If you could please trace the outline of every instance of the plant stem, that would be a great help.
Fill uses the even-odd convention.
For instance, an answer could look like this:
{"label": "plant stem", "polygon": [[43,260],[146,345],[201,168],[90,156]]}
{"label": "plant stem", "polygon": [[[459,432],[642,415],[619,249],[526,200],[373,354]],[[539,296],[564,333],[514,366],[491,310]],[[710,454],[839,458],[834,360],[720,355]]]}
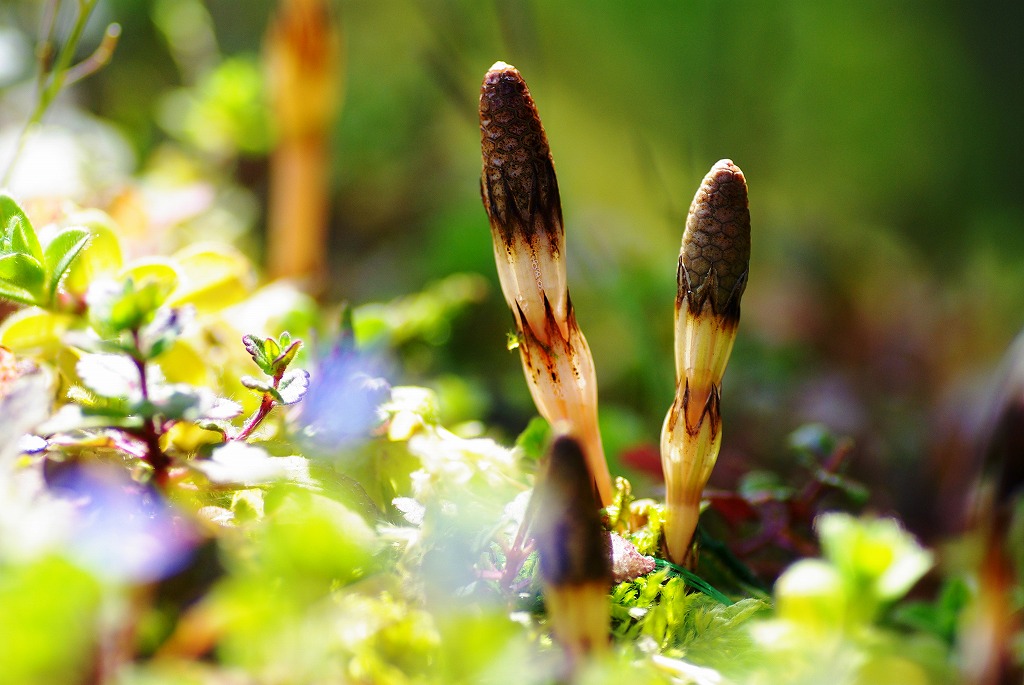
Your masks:
{"label": "plant stem", "polygon": [[232,439],[238,441],[246,441],[255,430],[269,414],[274,406],[274,401],[271,395],[264,394],[259,408],[246,422],[243,429]]}
{"label": "plant stem", "polygon": [[[154,470],[154,479],[158,487],[162,490],[166,487],[168,480],[168,469],[172,460],[161,450],[159,443],[161,434],[160,425],[156,417],[143,420],[142,437],[146,445],[147,455],[147,460]],[[139,374],[140,382],[140,390],[143,400],[148,403],[150,397],[146,365],[140,354],[132,354],[131,358]],[[133,330],[132,334],[136,349],[140,348],[140,336],[138,330]]]}
{"label": "plant stem", "polygon": [[[36,104],[18,137],[13,154],[0,182],[0,187],[9,184],[16,164],[24,149],[30,130],[40,123],[45,113],[65,84],[70,68],[70,64],[89,18],[99,0],[78,0],[77,14],[67,39],[54,58],[54,39],[60,6],[59,0],[48,3],[44,11],[44,38],[38,54],[40,70],[37,82]],[[98,64],[88,66],[90,70],[79,75],[76,80],[99,68],[108,61],[119,32],[119,28],[113,30],[109,27],[103,42],[92,60]]]}
{"label": "plant stem", "polygon": [[[275,405],[274,397],[268,393],[263,393],[261,404],[258,409],[246,422],[242,429],[232,440],[238,440],[243,441],[248,439],[255,430],[269,414]],[[285,371],[282,367],[273,377],[273,387],[277,390]]]}

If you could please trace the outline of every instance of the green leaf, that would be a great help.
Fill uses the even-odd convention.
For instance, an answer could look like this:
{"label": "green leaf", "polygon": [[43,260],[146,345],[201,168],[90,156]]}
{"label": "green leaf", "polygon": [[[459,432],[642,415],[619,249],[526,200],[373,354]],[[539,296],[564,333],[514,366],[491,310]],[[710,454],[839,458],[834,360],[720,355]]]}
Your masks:
{"label": "green leaf", "polygon": [[[780,576],[774,588],[776,609],[779,617],[817,632],[840,626],[847,620],[870,622],[875,604],[871,596],[853,597],[841,572],[828,562],[820,559],[801,559],[788,567]],[[859,611],[860,607],[869,605],[868,610],[864,612]]]}
{"label": "green leaf", "polygon": [[252,486],[281,481],[289,481],[308,486],[316,484],[310,476],[308,459],[299,456],[283,457],[272,457],[264,449],[241,442],[231,442],[214,449],[211,458],[207,460],[196,460],[190,463],[212,482],[219,484],[234,484]]}
{"label": "green leaf", "polygon": [[174,286],[173,282],[157,278],[146,278],[142,281],[136,282],[131,276],[122,281],[99,281],[93,284],[86,297],[89,308],[89,321],[102,336],[112,337],[124,331],[136,331],[153,319],[157,311],[167,298]]}
{"label": "green leaf", "polygon": [[7,318],[0,327],[0,344],[16,352],[43,349],[55,350],[61,342],[62,337],[75,322],[75,317],[69,314],[57,313],[34,307],[19,311]]}
{"label": "green leaf", "polygon": [[267,357],[273,365],[273,361],[281,354],[281,348],[277,341],[272,338],[266,338],[264,341],[264,350]]}
{"label": "green leaf", "polygon": [[284,350],[278,354],[273,360],[272,365],[274,373],[272,375],[276,376],[287,368],[288,365],[293,361],[299,350],[302,344],[302,340],[297,340],[289,344],[288,332],[282,334],[280,341],[280,348]]}
{"label": "green leaf", "polygon": [[270,393],[272,394],[276,392],[270,380],[260,379],[247,375],[241,377],[240,381],[243,386],[259,393]]}
{"label": "green leaf", "polygon": [[0,254],[0,281],[5,285],[31,294],[34,302],[39,302],[45,277],[45,270],[42,264],[33,257],[23,253]]}
{"label": "green leaf", "polygon": [[87,230],[80,228],[68,228],[56,235],[46,246],[44,252],[44,261],[47,273],[47,289],[46,296],[47,302],[52,304],[53,300],[62,281],[67,274],[72,264],[86,246],[90,240],[90,235]]}
{"label": "green leaf", "polygon": [[180,282],[168,304],[175,306],[193,304],[200,313],[217,312],[242,301],[251,294],[256,282],[255,274],[252,264],[240,251],[227,246],[200,242],[185,248],[174,255],[173,260],[180,276]]}
{"label": "green leaf", "polygon": [[803,425],[791,433],[788,438],[789,447],[795,451],[802,462],[809,466],[814,465],[822,461],[832,454],[840,442],[825,425],[816,423]]}
{"label": "green leaf", "polygon": [[298,586],[313,582],[321,587],[325,593],[331,588],[353,582],[377,570],[374,553],[381,543],[374,531],[360,516],[343,505],[325,497],[301,490],[288,493],[270,516],[269,525],[257,541],[261,554],[260,559],[266,571]]}
{"label": "green leaf", "polygon": [[733,603],[728,597],[701,578],[692,572],[669,561],[659,558],[655,558],[655,567],[659,569],[668,569],[669,574],[681,577],[686,583],[686,584],[722,604],[727,605],[732,605]]}
{"label": "green leaf", "polygon": [[933,565],[933,555],[922,547],[896,520],[888,518],[870,518],[858,519],[846,514],[831,513],[819,516],[814,523],[821,541],[823,554],[839,571],[847,585],[857,594],[859,606],[868,606],[901,598]]}
{"label": "green leaf", "polygon": [[59,433],[68,433],[72,431],[117,427],[136,429],[142,427],[142,419],[138,416],[130,416],[125,414],[125,410],[120,412],[115,408],[84,408],[76,404],[66,404],[35,430],[41,435],[51,435]]}
{"label": "green leaf", "polygon": [[73,214],[68,221],[68,225],[84,230],[89,234],[90,238],[87,244],[71,265],[62,284],[64,290],[77,296],[83,296],[92,282],[100,278],[109,278],[115,276],[122,267],[122,255],[117,233],[111,218],[99,210],[86,210]]}
{"label": "green leaf", "polygon": [[932,603],[916,602],[901,603],[895,607],[888,618],[898,626],[935,634],[949,645],[956,644],[957,629],[964,611],[971,602],[971,590],[967,582],[962,577],[952,577],[944,582],[938,598]]}
{"label": "green leaf", "polygon": [[197,427],[205,430],[218,433],[227,438],[232,428],[229,422],[217,420],[200,420],[195,423]]}
{"label": "green leaf", "polygon": [[140,405],[140,412],[161,416],[169,420],[202,421],[231,419],[241,413],[241,406],[235,402],[219,397],[209,389],[180,384],[153,383],[150,392],[152,399],[148,407]]}
{"label": "green leaf", "polygon": [[740,495],[747,500],[755,500],[766,497],[782,501],[795,494],[792,488],[784,484],[778,474],[768,471],[754,470],[747,473],[741,478],[738,489]]}
{"label": "green leaf", "polygon": [[308,390],[310,377],[308,373],[304,370],[290,370],[285,373],[277,387],[281,404],[287,405],[294,404],[300,401]]}
{"label": "green leaf", "polygon": [[15,285],[4,280],[0,280],[0,299],[30,306],[36,305],[36,296],[31,292]]}
{"label": "green leaf", "polygon": [[131,280],[138,284],[153,282],[160,285],[160,290],[168,296],[178,288],[182,280],[182,276],[177,266],[168,259],[159,257],[151,257],[145,259],[133,261],[131,265],[120,272],[117,280]]}
{"label": "green leaf", "polygon": [[516,439],[515,445],[520,451],[526,461],[537,463],[543,456],[551,435],[550,424],[544,419],[540,417],[534,417]]}
{"label": "green leaf", "polygon": [[195,318],[195,309],[189,306],[179,308],[163,307],[158,309],[151,322],[140,331],[139,338],[140,351],[145,358],[152,359],[167,350],[181,335],[184,330]]}
{"label": "green leaf", "polygon": [[141,399],[141,386],[139,370],[129,357],[113,354],[85,354],[77,363],[76,370],[80,379],[87,389],[102,397],[125,399],[132,401]]}
{"label": "green leaf", "polygon": [[261,339],[253,335],[244,335],[243,340],[244,347],[262,371],[269,376],[276,378],[280,376],[294,359],[302,344],[301,340],[292,341],[289,333],[283,332],[279,340],[269,337]]}
{"label": "green leaf", "polygon": [[22,209],[12,197],[5,193],[0,193],[0,253],[19,253],[31,257],[38,263],[43,263],[43,252],[34,228]]}
{"label": "green leaf", "polygon": [[243,338],[243,344],[246,350],[260,369],[268,375],[272,375],[272,357],[268,354],[265,341],[253,335],[245,335]]}
{"label": "green leaf", "polygon": [[88,671],[95,652],[95,627],[99,619],[103,595],[99,582],[89,574],[58,556],[48,555],[24,564],[5,565],[0,590],[0,636],[0,661],[3,665],[1,680],[6,683],[67,683],[81,681],[81,674]]}

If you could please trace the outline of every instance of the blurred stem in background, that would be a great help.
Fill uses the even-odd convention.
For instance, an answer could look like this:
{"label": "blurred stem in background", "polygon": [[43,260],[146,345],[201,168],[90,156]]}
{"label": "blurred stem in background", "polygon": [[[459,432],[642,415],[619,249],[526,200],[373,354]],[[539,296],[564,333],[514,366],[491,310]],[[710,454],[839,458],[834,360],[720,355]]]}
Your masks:
{"label": "blurred stem in background", "polygon": [[63,88],[73,84],[95,73],[110,61],[121,33],[120,25],[114,22],[108,26],[99,45],[89,57],[72,67],[71,63],[85,28],[99,0],[78,0],[71,28],[63,44],[58,47],[56,43],[59,17],[63,3],[59,0],[48,0],[44,6],[37,56],[39,67],[36,86],[36,103],[17,140],[13,154],[0,180],[0,186],[5,186],[10,182],[19,157],[32,128],[41,122],[46,112]]}
{"label": "blurred stem in background", "polygon": [[1024,333],[1020,333],[1006,354],[1002,365],[1001,382],[989,407],[979,443],[984,464],[982,477],[975,493],[971,525],[972,535],[979,546],[977,564],[977,593],[963,620],[959,640],[964,671],[972,685],[992,685],[1024,682],[1024,671],[1014,650],[1015,635],[1018,642],[1024,618],[1017,586],[1024,572],[1024,412]]}
{"label": "blurred stem in background", "polygon": [[313,293],[323,292],[326,283],[328,189],[329,164],[328,155],[329,135],[342,103],[344,70],[342,33],[327,0],[281,0],[277,14],[272,20],[265,40],[265,60],[271,110],[277,137],[271,163],[268,206],[267,268],[271,278],[294,278]]}

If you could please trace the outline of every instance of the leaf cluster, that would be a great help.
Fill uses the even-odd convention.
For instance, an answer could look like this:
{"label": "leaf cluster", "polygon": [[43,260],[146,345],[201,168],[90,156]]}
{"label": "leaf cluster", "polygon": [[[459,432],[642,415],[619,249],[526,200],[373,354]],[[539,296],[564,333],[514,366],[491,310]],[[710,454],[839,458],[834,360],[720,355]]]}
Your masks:
{"label": "leaf cluster", "polygon": [[57,298],[58,291],[73,262],[88,244],[90,236],[86,229],[79,227],[69,227],[57,232],[42,242],[24,212],[11,196],[0,192],[0,299],[7,299],[20,304],[53,308],[58,305]]}
{"label": "leaf cluster", "polygon": [[[546,422],[533,421],[510,449],[484,433],[445,429],[442,402],[427,388],[390,385],[374,376],[348,330],[311,373],[300,367],[310,360],[300,338],[282,330],[234,335],[230,344],[212,344],[233,328],[228,303],[265,309],[263,292],[238,300],[244,269],[215,249],[123,264],[114,232],[94,221],[50,298],[34,299],[0,327],[0,340],[41,369],[18,376],[0,394],[0,598],[10,611],[0,618],[0,632],[20,637],[0,643],[0,659],[21,682],[71,682],[126,633],[134,636],[126,659],[103,682],[129,683],[223,682],[240,671],[257,682],[505,683],[511,671],[524,683],[551,683],[559,677],[558,647],[552,642],[537,575],[537,557],[524,525],[536,470],[553,435]],[[896,682],[885,673],[911,675],[909,682],[951,682],[950,627],[966,603],[962,595],[900,611],[902,597],[931,565],[931,556],[890,519],[818,518],[823,558],[802,560],[785,571],[770,598],[656,559],[655,569],[610,587],[613,650],[579,673],[580,682],[722,683],[825,682],[820,663],[830,664],[827,683]],[[604,527],[623,536],[638,555],[661,556],[664,504],[634,497],[629,481],[619,480],[615,502],[604,511]],[[373,403],[372,421],[360,427],[361,440],[333,445],[310,441],[310,424],[366,402]],[[35,231],[25,218],[13,222],[3,249],[30,256]],[[1,287],[29,291],[34,276],[15,272]],[[43,640],[58,626],[77,626],[74,640]],[[224,270],[198,279],[198,265],[225,264]],[[108,612],[124,596],[140,597],[129,609]],[[386,321],[387,305],[373,305],[372,316]],[[318,396],[327,409],[303,413]]]}

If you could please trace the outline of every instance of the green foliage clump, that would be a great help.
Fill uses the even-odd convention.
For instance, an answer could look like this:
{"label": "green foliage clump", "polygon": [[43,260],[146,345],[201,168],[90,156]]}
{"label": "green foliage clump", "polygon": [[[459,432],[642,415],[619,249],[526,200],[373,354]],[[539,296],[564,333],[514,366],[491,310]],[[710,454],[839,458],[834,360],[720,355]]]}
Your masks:
{"label": "green foliage clump", "polygon": [[[117,685],[222,682],[239,674],[264,683],[449,683],[498,682],[549,683],[562,676],[558,648],[550,636],[527,526],[530,490],[552,432],[544,422],[533,422],[510,449],[485,434],[447,430],[439,397],[427,388],[388,385],[354,339],[348,316],[334,346],[318,355],[274,321],[295,321],[301,297],[274,312],[267,290],[247,295],[250,266],[234,252],[207,245],[168,257],[123,263],[115,232],[96,214],[79,228],[58,229],[52,259],[23,211],[8,198],[2,209],[9,269],[0,282],[23,307],[0,326],[1,353],[17,360],[0,386],[0,409],[6,425],[0,439],[0,578],[0,653],[8,683],[84,682],[88,676]],[[704,577],[661,559],[664,506],[635,496],[624,478],[603,520],[644,567],[610,589],[613,650],[577,671],[576,682],[724,683],[954,683],[950,631],[967,600],[943,600],[943,606],[900,605],[933,558],[893,521],[832,514],[816,519],[823,557],[799,560],[782,574],[771,597],[744,591],[728,578]],[[370,419],[339,444],[324,443],[324,422],[366,402]],[[409,300],[395,302],[401,316],[389,317],[387,305],[372,305],[363,322],[406,321]],[[434,334],[443,303],[421,330],[400,323],[401,336]],[[257,311],[262,325],[233,335]],[[48,535],[7,534],[44,524]],[[333,394],[316,384],[331,378]]]}

